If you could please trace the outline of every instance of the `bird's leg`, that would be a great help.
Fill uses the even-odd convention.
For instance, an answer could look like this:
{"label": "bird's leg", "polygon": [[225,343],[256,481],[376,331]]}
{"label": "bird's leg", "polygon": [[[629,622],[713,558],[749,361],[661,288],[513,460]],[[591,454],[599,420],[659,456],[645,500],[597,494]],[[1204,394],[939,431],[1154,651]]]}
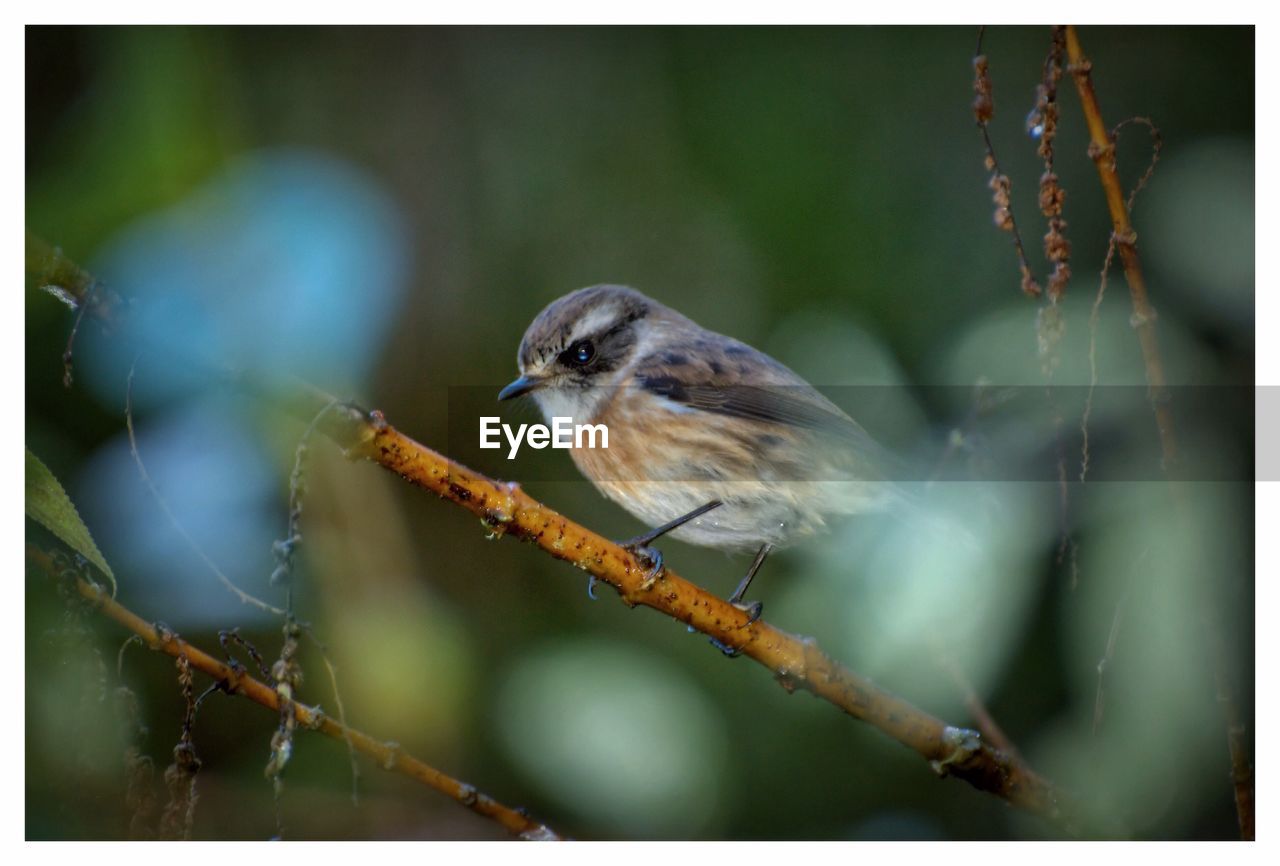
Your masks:
{"label": "bird's leg", "polygon": [[[649,588],[661,575],[663,568],[663,557],[660,551],[650,545],[659,538],[723,504],[720,500],[712,500],[707,503],[656,528],[626,541],[619,542],[619,546],[629,551],[647,566],[645,589]],[[595,578],[591,578],[588,589],[589,594],[593,599]]]}
{"label": "bird's leg", "polygon": [[[727,600],[736,607],[748,613],[749,617],[746,625],[752,624],[760,618],[763,608],[762,603],[758,601],[745,603],[742,600],[750,584],[772,549],[772,544],[765,542],[760,548],[747,572],[733,593]],[[713,637],[710,642],[727,656],[736,658],[742,651],[728,646]]]}
{"label": "bird's leg", "polygon": [[743,598],[753,579],[760,569],[773,547],[771,543],[765,542],[761,546],[747,572],[728,601],[751,615],[748,625],[759,619],[762,612],[762,604],[758,602],[743,603]]}

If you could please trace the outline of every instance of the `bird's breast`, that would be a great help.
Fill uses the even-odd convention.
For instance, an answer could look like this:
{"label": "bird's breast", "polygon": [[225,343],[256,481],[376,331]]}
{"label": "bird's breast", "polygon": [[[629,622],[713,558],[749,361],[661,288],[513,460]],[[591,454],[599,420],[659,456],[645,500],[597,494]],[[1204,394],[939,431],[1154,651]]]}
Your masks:
{"label": "bird's breast", "polygon": [[770,430],[761,425],[690,410],[670,410],[662,400],[638,390],[620,389],[591,422],[608,427],[608,447],[575,448],[570,452],[580,471],[603,493],[650,527],[658,526],[716,499],[724,504],[672,533],[674,537],[699,545],[736,550],[754,549],[765,542],[780,546],[823,529],[827,515],[865,510],[870,501],[865,483],[836,479],[803,431]]}

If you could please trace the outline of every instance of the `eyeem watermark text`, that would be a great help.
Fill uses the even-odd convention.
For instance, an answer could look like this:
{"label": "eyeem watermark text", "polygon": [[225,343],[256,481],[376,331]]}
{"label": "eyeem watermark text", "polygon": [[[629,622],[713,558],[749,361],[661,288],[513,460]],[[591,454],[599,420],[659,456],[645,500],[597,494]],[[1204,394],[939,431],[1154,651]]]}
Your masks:
{"label": "eyeem watermark text", "polygon": [[521,424],[513,431],[511,425],[502,423],[499,416],[480,416],[480,449],[497,449],[503,447],[500,436],[505,437],[509,447],[508,459],[514,459],[522,443],[527,443],[531,448],[542,449],[549,445],[554,448],[608,448],[608,430],[605,424],[573,424],[572,417],[552,417],[552,427],[541,424]]}

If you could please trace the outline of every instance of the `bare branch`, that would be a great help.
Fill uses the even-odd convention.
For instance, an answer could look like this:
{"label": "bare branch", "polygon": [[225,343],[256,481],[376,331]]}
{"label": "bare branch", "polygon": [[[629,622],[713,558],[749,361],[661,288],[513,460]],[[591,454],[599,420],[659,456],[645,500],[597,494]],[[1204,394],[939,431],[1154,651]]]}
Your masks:
{"label": "bare branch", "polygon": [[1092,732],[1096,736],[1102,722],[1105,706],[1105,676],[1113,658],[1123,618],[1124,610],[1128,597],[1127,593],[1118,600],[1104,653],[1097,666],[1098,681],[1095,699]]}
{"label": "bare branch", "polygon": [[137,363],[136,357],[127,378],[125,416],[127,434],[132,458],[139,472],[141,479],[150,492],[155,502],[175,530],[182,538],[192,552],[196,554],[222,585],[243,603],[275,615],[284,615],[285,611],[262,600],[243,590],[223,572],[217,566],[189,534],[174,514],[154,483],[142,459],[138,448],[132,413],[132,389]]}
{"label": "bare branch", "polygon": [[1156,335],[1156,312],[1150,301],[1137,250],[1137,235],[1130,222],[1129,213],[1116,165],[1114,141],[1103,121],[1091,77],[1091,62],[1085,57],[1075,26],[1068,26],[1066,35],[1069,67],[1076,84],[1090,136],[1089,154],[1096,166],[1112,220],[1114,239],[1130,291],[1133,313],[1131,321],[1138,333],[1145,365],[1150,397],[1158,428],[1164,464],[1171,468],[1177,459],[1178,449],[1171,411],[1166,391],[1167,383]]}
{"label": "bare branch", "polygon": [[[400,772],[446,795],[478,814],[495,821],[511,832],[529,840],[557,840],[562,838],[547,826],[532,819],[521,810],[509,807],[414,757],[397,744],[380,741],[365,733],[345,726],[315,707],[293,701],[298,728],[318,731],[334,739],[346,742],[385,769]],[[267,684],[197,648],[168,630],[149,623],[111,598],[97,586],[77,575],[74,579],[75,591],[103,614],[142,638],[151,649],[163,652],[210,676],[228,692],[240,695],[279,714],[281,700],[276,690]],[[52,577],[59,574],[52,557],[32,545],[27,545],[27,559]]]}
{"label": "bare branch", "polygon": [[1069,821],[1058,791],[1048,782],[999,749],[983,741],[977,732],[950,726],[829,658],[812,638],[788,634],[760,620],[751,623],[748,613],[695,585],[665,567],[656,577],[630,552],[527,495],[516,483],[500,482],[473,471],[412,440],[391,426],[378,411],[366,416],[348,405],[330,411],[323,430],[346,448],[348,457],[364,457],[480,517],[488,532],[529,541],[553,557],[568,562],[614,588],[627,606],[644,605],[678,620],[765,666],[788,692],[805,689],[857,719],[869,723],[922,756],[939,775],[954,775],[1023,809],[1055,821]]}
{"label": "bare branch", "polygon": [[[1112,242],[1120,258],[1130,291],[1132,310],[1131,322],[1138,334],[1145,366],[1148,388],[1161,446],[1163,467],[1171,482],[1171,495],[1184,529],[1191,527],[1186,494],[1177,478],[1178,447],[1164,369],[1156,335],[1156,313],[1151,304],[1136,248],[1137,236],[1130,222],[1131,196],[1126,202],[1117,171],[1114,132],[1109,133],[1102,118],[1091,76],[1092,63],[1084,54],[1076,27],[1068,25],[1066,35],[1068,59],[1090,135],[1089,154],[1095,163],[1113,224]],[[1202,598],[1217,695],[1225,717],[1233,786],[1241,837],[1251,840],[1255,835],[1253,769],[1246,738],[1247,731],[1242,719],[1228,662],[1216,588],[1208,587]],[[1150,175],[1150,168],[1133,192],[1135,196]]]}

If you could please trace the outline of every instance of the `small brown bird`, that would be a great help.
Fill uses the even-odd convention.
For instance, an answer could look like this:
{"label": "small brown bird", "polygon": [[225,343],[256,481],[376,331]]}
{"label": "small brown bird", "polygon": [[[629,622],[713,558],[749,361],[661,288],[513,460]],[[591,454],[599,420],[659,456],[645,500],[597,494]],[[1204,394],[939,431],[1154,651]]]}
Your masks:
{"label": "small brown bird", "polygon": [[[654,529],[626,544],[661,569],[661,556],[647,545],[663,533],[699,545],[735,551],[756,550],[755,561],[730,600],[737,605],[770,550],[821,531],[830,518],[886,509],[903,497],[887,476],[890,458],[857,423],[795,373],[767,355],[739,341],[705,329],[674,310],[625,286],[601,285],[580,289],[551,303],[530,323],[517,354],[521,376],[499,392],[500,401],[530,393],[549,423],[557,417],[608,427],[608,447],[576,447],[570,452],[580,471],[604,494]],[[739,605],[759,617],[760,604]]]}

